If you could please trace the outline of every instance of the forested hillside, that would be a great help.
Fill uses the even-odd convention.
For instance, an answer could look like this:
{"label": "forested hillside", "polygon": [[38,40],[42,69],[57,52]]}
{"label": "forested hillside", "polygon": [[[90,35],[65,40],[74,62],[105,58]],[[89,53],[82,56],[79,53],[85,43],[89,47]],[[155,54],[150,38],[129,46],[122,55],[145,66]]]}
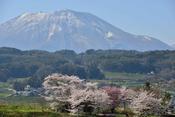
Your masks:
{"label": "forested hillside", "polygon": [[166,79],[167,80],[174,79],[175,73],[175,51],[160,51],[140,52],[134,51],[112,50],[88,50],[83,53],[76,53],[71,50],[65,50],[53,52],[42,51],[38,50],[23,51],[13,48],[8,48],[2,47],[4,48],[0,48],[0,81],[6,81],[9,79],[30,77],[28,83],[34,87],[41,86],[41,81],[42,83],[43,78],[52,73],[59,73],[78,76],[84,79],[104,79],[105,77],[104,72],[108,72],[136,73],[145,74],[153,73],[160,78]]}

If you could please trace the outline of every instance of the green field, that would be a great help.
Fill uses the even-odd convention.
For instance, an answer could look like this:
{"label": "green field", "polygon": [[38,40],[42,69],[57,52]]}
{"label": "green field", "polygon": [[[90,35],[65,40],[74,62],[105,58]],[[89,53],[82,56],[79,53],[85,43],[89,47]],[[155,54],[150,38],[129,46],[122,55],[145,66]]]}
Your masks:
{"label": "green field", "polygon": [[133,87],[143,86],[146,81],[146,80],[145,76],[147,75],[141,74],[126,73],[110,72],[106,72],[104,73],[106,78],[107,79],[100,81],[97,82],[101,82],[103,83],[108,82],[106,83],[116,85],[120,86]]}
{"label": "green field", "polygon": [[163,91],[170,92],[168,93],[175,94],[175,84],[167,82],[163,80],[163,81],[160,79],[147,79],[147,75],[146,74],[132,73],[127,73],[111,72],[106,72],[104,73],[106,78],[105,80],[95,80],[101,84],[107,84],[105,83],[110,84],[111,84],[119,86],[134,87],[141,87],[145,85],[145,82],[150,82],[152,86],[156,86],[157,88],[157,84],[159,88]]}
{"label": "green field", "polygon": [[134,80],[137,79],[142,79],[146,76],[144,74],[134,73],[126,73],[122,72],[124,73],[118,72],[105,72],[105,75],[107,79],[121,79],[121,78]]}
{"label": "green field", "polygon": [[69,117],[69,115],[68,114],[60,113],[56,113],[49,109],[47,104],[43,98],[39,97],[34,97],[16,96],[11,96],[9,97],[1,97],[0,100],[0,117],[32,117],[59,117],[57,116],[64,117]]}
{"label": "green field", "polygon": [[26,103],[25,105],[21,105],[7,104],[0,105],[0,116],[3,117],[71,117],[67,114],[63,113],[57,113],[50,110],[45,107],[39,106],[40,105],[28,104]]}

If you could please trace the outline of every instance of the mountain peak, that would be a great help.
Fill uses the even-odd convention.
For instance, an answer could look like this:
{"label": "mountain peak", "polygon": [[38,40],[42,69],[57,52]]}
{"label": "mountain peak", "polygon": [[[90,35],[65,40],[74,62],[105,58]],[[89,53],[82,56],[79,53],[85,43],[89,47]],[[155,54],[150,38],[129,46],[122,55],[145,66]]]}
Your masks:
{"label": "mountain peak", "polygon": [[97,17],[88,13],[74,11],[69,9],[65,9],[49,13],[42,12],[34,13],[25,13],[16,18],[12,19],[0,26],[0,46],[6,46],[13,47],[21,49],[37,49],[53,51],[57,50],[66,49],[74,50],[78,52],[84,51],[88,49],[114,49],[137,50],[141,51],[154,50],[160,50],[171,49],[170,46],[154,38],[147,36],[140,36],[128,33],[119,29],[116,27]]}
{"label": "mountain peak", "polygon": [[63,9],[58,11],[62,12],[76,12],[76,11],[69,9]]}
{"label": "mountain peak", "polygon": [[71,13],[75,13],[77,12],[69,9],[64,9],[62,10],[58,10],[53,12],[53,14],[57,15],[58,14],[66,14]]}

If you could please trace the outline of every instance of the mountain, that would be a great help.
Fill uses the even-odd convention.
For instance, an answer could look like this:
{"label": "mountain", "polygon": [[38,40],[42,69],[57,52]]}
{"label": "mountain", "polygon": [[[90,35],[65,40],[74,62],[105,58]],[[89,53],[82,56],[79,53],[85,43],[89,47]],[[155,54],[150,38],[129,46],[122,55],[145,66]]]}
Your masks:
{"label": "mountain", "polygon": [[75,52],[80,52],[84,51],[88,49],[114,49],[135,50],[142,51],[155,50],[159,50],[172,49],[170,46],[164,43],[159,40],[152,37],[147,36],[137,35],[131,34],[120,29],[93,15],[88,13],[78,12],[70,10],[62,10],[60,11],[56,11],[52,13],[46,13],[42,12],[36,13],[25,13],[10,20],[0,25],[0,46],[4,46],[13,47],[26,50],[27,49],[38,49],[52,51],[64,49],[69,49],[77,51]]}

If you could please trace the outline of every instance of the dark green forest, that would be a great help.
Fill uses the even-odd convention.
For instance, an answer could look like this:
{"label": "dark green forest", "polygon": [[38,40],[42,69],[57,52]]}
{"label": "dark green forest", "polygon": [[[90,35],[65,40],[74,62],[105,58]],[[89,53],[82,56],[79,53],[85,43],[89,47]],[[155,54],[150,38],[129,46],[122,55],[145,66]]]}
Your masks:
{"label": "dark green forest", "polygon": [[113,50],[88,50],[82,53],[77,53],[71,50],[63,50],[54,52],[50,52],[38,50],[23,51],[13,48],[2,47],[4,48],[0,48],[0,81],[5,82],[10,79],[31,77],[26,83],[34,87],[40,87],[44,78],[48,75],[52,73],[58,73],[70,75],[75,75],[81,78],[86,79],[105,79],[104,72],[115,72],[132,73],[136,73],[145,74],[154,73],[158,77],[167,80],[175,79],[175,51],[171,51],[167,50],[163,51],[157,51],[141,52],[135,51]]}

